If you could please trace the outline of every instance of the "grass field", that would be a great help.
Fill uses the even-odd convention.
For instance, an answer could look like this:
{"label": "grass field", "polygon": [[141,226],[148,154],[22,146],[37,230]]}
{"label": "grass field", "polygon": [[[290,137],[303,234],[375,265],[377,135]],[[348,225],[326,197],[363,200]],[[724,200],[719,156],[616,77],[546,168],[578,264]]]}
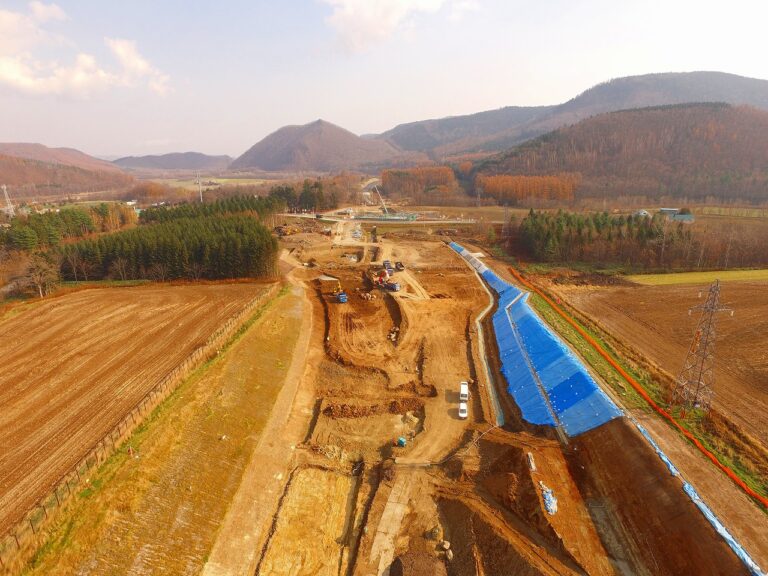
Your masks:
{"label": "grass field", "polygon": [[[252,178],[228,178],[206,177],[201,176],[201,180],[204,189],[211,188],[205,184],[209,182],[214,182],[220,185],[259,185],[268,181],[264,179]],[[171,178],[166,179],[152,179],[155,181],[173,187],[197,189],[197,180],[194,178],[181,178],[177,179]]]}
{"label": "grass field", "polygon": [[768,269],[759,269],[755,270],[739,270],[673,273],[663,274],[643,274],[627,276],[627,279],[636,283],[644,285],[651,285],[702,284],[710,283],[718,279],[722,281],[768,281]]}
{"label": "grass field", "polygon": [[453,206],[427,206],[416,205],[402,208],[407,211],[422,212],[434,211],[445,215],[450,218],[461,218],[499,222],[503,222],[505,218],[505,211],[508,217],[514,216],[518,222],[528,214],[528,209],[518,208],[512,208],[506,209],[501,206],[484,206],[480,207],[466,206],[459,207]]}

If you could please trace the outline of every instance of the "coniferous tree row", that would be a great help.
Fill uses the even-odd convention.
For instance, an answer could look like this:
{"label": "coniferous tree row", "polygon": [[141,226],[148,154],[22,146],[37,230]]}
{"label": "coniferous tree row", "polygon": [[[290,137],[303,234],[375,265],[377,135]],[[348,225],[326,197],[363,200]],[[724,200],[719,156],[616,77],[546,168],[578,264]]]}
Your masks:
{"label": "coniferous tree row", "polygon": [[162,281],[183,278],[200,279],[220,279],[246,277],[265,277],[275,275],[278,251],[277,241],[267,228],[249,215],[228,215],[221,212],[195,218],[177,217],[176,210],[188,210],[186,206],[159,211],[166,220],[125,231],[79,242],[61,247],[62,276],[69,279],[152,279]]}
{"label": "coniferous tree row", "polygon": [[661,214],[645,215],[611,215],[606,212],[595,213],[549,212],[531,210],[519,227],[520,239],[530,256],[541,261],[571,264],[580,262],[622,266],[628,269],[647,269],[684,270],[768,266],[768,254],[764,248],[768,240],[768,235],[763,229],[745,230],[735,234],[731,224],[687,224],[671,221]]}
{"label": "coniferous tree row", "polygon": [[29,251],[42,248],[49,248],[58,246],[62,240],[80,238],[95,232],[112,232],[136,221],[135,211],[130,207],[120,204],[111,204],[103,203],[87,209],[83,208],[69,208],[54,212],[16,216],[12,219],[10,228],[3,233],[3,241],[9,248]]}
{"label": "coniferous tree row", "polygon": [[140,222],[144,224],[156,222],[165,222],[176,219],[185,218],[196,218],[221,214],[244,213],[256,213],[262,221],[267,216],[283,210],[285,206],[283,200],[273,196],[261,197],[240,195],[217,200],[213,202],[201,203],[184,203],[171,206],[165,206],[151,207],[143,211],[140,216]]}

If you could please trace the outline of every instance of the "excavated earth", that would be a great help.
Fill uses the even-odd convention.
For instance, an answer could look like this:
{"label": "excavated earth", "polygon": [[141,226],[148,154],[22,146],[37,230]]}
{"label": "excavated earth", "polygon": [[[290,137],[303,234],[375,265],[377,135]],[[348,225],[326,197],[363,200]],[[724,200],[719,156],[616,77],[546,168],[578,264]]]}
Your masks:
{"label": "excavated earth", "polygon": [[[314,301],[322,352],[304,374],[304,385],[311,386],[316,401],[304,444],[275,507],[273,523],[262,548],[256,574],[347,574],[360,576],[421,571],[453,575],[556,574],[746,574],[746,570],[687,497],[634,427],[621,418],[561,445],[552,430],[526,425],[505,389],[487,316],[483,323],[492,381],[488,382],[478,346],[477,318],[489,304],[489,297],[472,270],[440,240],[388,240],[364,247],[365,258],[351,265],[346,255],[350,250],[343,223],[334,232],[335,251],[302,245],[302,254],[311,254],[313,268],[303,270],[306,286]],[[404,289],[393,294],[373,287],[370,278],[384,259],[406,262],[406,273],[394,274]],[[470,381],[470,414],[467,420],[458,419],[458,382]],[[489,387],[498,389],[506,423],[503,428],[493,428]],[[339,304],[326,282],[316,280],[320,275],[336,277],[350,298]],[[543,487],[551,489],[559,500],[556,514],[549,514],[544,506]],[[402,436],[406,446],[395,445]]]}
{"label": "excavated earth", "polygon": [[[229,505],[203,571],[206,576],[230,574],[367,576],[395,574],[502,575],[608,575],[747,574],[744,567],[685,495],[680,485],[629,422],[621,418],[563,443],[552,429],[526,424],[508,393],[501,373],[490,318],[496,304],[475,273],[439,236],[395,237],[372,244],[352,237],[353,223],[340,222],[328,236],[307,233],[285,238],[293,283],[303,286],[307,301],[306,350],[294,352],[302,359],[302,373],[287,378]],[[390,293],[374,286],[371,279],[385,259],[404,262],[406,269],[394,275],[403,290]],[[231,302],[214,304],[203,314],[174,317],[171,324],[216,322],[215,317],[241,299],[234,287]],[[458,417],[460,381],[470,382],[469,418]],[[347,303],[338,302],[326,277],[335,276],[348,295]],[[492,398],[495,389],[506,424],[497,428]],[[558,501],[554,515],[545,507],[544,490],[551,490]],[[145,327],[131,336],[150,349]],[[137,354],[133,352],[110,365],[114,369]],[[503,267],[487,262],[504,276]]]}

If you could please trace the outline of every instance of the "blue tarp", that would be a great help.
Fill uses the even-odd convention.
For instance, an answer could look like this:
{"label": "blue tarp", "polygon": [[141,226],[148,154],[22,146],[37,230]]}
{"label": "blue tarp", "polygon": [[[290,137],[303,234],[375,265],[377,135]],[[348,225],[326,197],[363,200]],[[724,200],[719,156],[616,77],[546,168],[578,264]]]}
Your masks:
{"label": "blue tarp", "polygon": [[726,542],[732,550],[742,562],[749,569],[751,576],[766,576],[757,564],[740,544],[730,533],[706,504],[700,498],[698,494],[691,484],[685,481],[682,488],[718,533]]}
{"label": "blue tarp", "polygon": [[476,269],[487,283],[499,296],[499,306],[492,319],[502,365],[501,371],[507,382],[507,388],[520,408],[523,418],[533,424],[554,426],[561,424],[568,436],[574,436],[596,427],[620,415],[620,410],[597,385],[581,362],[550,328],[537,316],[527,303],[528,295],[499,277],[470,252],[456,243],[450,243],[451,247]]}
{"label": "blue tarp", "polygon": [[[499,296],[499,307],[492,319],[502,365],[502,372],[508,384],[508,390],[520,408],[523,418],[530,423],[553,426],[559,422],[569,436],[574,436],[598,426],[620,415],[620,410],[595,383],[581,362],[560,339],[533,311],[527,304],[528,295],[503,280],[459,244],[453,243],[449,245],[474,267]],[[766,576],[748,553],[728,531],[689,483],[684,481],[683,490],[748,569],[752,576]],[[643,426],[632,419],[634,424],[660,457],[673,476],[680,476],[678,471]],[[556,498],[543,486],[545,503],[554,501],[556,512]],[[545,400],[542,388],[548,396]]]}

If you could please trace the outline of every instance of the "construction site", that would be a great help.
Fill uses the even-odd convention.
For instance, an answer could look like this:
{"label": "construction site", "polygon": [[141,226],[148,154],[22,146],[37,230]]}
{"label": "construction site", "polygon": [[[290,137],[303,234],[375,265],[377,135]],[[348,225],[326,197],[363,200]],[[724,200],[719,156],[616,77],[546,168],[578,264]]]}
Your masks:
{"label": "construction site", "polygon": [[[231,348],[217,345],[221,352],[207,372],[182,384],[140,441],[119,444],[117,461],[93,495],[79,499],[61,515],[74,514],[66,529],[55,519],[47,533],[56,544],[27,569],[30,574],[60,574],[369,575],[758,574],[768,565],[768,525],[764,505],[744,494],[719,470],[696,459],[681,436],[673,435],[647,411],[629,411],[567,344],[530,308],[528,292],[504,265],[467,242],[457,244],[430,232],[417,239],[374,231],[371,225],[351,220],[290,230],[283,238],[283,292],[256,293],[250,285],[207,286],[214,315],[201,302],[198,313],[167,318],[192,351],[220,319],[268,302],[251,328]],[[98,293],[88,290],[4,320],[6,327],[28,314],[50,323],[57,306],[76,306]],[[3,541],[0,558],[9,574],[19,572],[12,529]],[[7,528],[52,484],[42,481],[40,489],[12,515],[2,507]],[[203,316],[212,325],[193,337],[181,324]],[[3,489],[29,493],[21,479],[5,476]],[[35,375],[18,375],[16,387],[35,389]],[[120,415],[111,413],[99,430],[109,430]],[[52,442],[44,426],[35,426],[42,443]],[[10,430],[12,421],[3,413],[0,430]],[[225,307],[214,299],[230,290]],[[177,360],[166,355],[161,373]],[[60,473],[78,457],[62,460]],[[166,317],[160,308],[151,315],[159,321]],[[130,360],[115,360],[130,370]],[[137,329],[150,320],[135,319]]]}

